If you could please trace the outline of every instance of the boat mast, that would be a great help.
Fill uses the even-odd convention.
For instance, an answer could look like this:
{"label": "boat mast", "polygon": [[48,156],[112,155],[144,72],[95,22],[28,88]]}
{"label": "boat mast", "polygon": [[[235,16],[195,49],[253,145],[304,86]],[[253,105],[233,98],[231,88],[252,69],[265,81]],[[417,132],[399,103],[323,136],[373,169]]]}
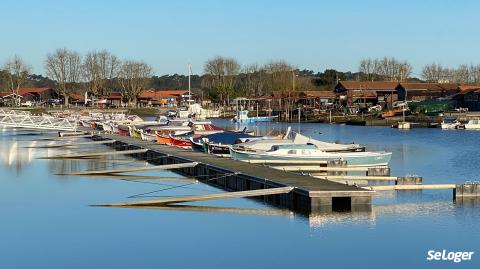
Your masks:
{"label": "boat mast", "polygon": [[188,103],[190,106],[191,102],[191,64],[188,64],[188,90],[189,96]]}

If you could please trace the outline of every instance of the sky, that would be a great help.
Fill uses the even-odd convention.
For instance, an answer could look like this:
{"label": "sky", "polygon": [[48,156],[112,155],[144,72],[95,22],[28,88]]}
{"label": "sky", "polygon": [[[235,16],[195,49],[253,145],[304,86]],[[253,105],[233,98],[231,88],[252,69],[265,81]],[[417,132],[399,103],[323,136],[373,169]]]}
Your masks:
{"label": "sky", "polygon": [[187,65],[191,63],[193,73],[203,73],[203,66],[208,59],[218,56],[234,57],[243,65],[256,63],[261,65],[272,60],[283,59],[300,69],[310,69],[316,72],[331,68],[343,71],[357,71],[359,61],[364,58],[391,57],[410,62],[414,68],[414,76],[420,74],[423,66],[430,63],[438,63],[451,67],[461,64],[480,64],[480,29],[478,21],[479,1],[409,1],[350,1],[222,0],[159,0],[155,1],[143,0],[130,1],[124,0],[1,0],[0,5],[0,23],[1,27],[0,50],[0,64],[17,54],[21,56],[32,68],[34,73],[45,74],[43,66],[47,54],[64,47],[84,54],[91,50],[108,50],[123,59],[144,60],[152,66],[156,75],[188,73]]}

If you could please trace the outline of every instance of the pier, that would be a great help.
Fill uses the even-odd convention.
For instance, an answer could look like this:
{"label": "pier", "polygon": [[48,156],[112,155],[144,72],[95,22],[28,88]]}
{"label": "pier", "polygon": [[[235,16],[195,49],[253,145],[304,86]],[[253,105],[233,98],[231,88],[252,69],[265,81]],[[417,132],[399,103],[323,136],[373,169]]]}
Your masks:
{"label": "pier", "polygon": [[[174,171],[188,177],[196,178],[200,181],[233,193],[225,195],[236,197],[248,197],[253,195],[245,191],[266,190],[263,192],[254,192],[255,196],[262,196],[265,202],[276,206],[288,208],[295,211],[308,213],[314,211],[320,211],[325,212],[339,210],[363,211],[371,209],[372,197],[376,191],[316,178],[308,175],[300,175],[271,168],[266,166],[247,163],[226,158],[222,158],[200,152],[138,140],[131,137],[112,134],[99,134],[92,137],[93,140],[116,140],[108,145],[119,151],[136,150],[141,150],[132,154],[133,157],[141,158],[158,165],[189,163],[196,163],[196,166],[176,168]],[[191,198],[179,198],[171,200],[179,202],[186,199],[191,202]],[[207,200],[209,199],[197,197],[197,200]],[[268,191],[267,189],[282,190],[279,192],[274,190]],[[162,203],[153,201],[148,204]]]}

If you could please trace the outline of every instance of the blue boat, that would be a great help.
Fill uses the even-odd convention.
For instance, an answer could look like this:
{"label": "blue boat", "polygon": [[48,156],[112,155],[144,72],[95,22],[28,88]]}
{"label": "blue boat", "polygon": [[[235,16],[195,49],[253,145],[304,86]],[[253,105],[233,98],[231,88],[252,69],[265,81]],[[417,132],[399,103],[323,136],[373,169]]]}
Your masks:
{"label": "blue boat", "polygon": [[229,146],[239,143],[248,141],[252,139],[258,138],[258,136],[254,136],[246,133],[240,132],[223,132],[192,138],[191,136],[190,140],[192,143],[192,148],[196,150],[216,154],[229,154]]}

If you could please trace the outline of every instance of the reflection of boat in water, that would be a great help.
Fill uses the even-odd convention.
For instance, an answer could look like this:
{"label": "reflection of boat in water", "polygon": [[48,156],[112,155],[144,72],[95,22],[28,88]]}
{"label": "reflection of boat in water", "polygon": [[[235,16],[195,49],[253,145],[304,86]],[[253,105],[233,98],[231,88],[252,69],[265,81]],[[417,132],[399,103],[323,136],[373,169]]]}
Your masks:
{"label": "reflection of boat in water", "polygon": [[238,116],[235,116],[233,120],[234,122],[245,123],[265,122],[271,121],[277,118],[277,116],[264,116],[248,117],[248,110],[241,110],[238,112]]}
{"label": "reflection of boat in water", "polygon": [[245,161],[253,160],[270,161],[287,161],[296,160],[294,161],[320,162],[340,160],[345,160],[349,166],[373,166],[388,165],[392,154],[388,152],[327,152],[319,150],[314,144],[285,144],[283,145],[276,145],[267,151],[258,151],[244,150],[234,147],[230,147],[230,155],[233,159]]}

